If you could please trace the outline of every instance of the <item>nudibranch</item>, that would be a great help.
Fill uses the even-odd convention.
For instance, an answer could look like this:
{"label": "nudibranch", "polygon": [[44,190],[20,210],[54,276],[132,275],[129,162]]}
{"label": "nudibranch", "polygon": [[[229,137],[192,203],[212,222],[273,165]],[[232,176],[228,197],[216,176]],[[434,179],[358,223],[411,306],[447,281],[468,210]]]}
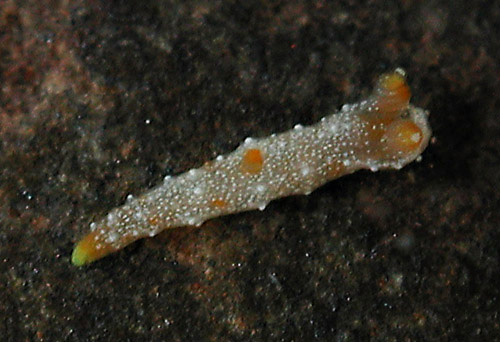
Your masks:
{"label": "nudibranch", "polygon": [[72,255],[72,264],[79,266],[88,264],[118,250],[139,239],[153,236],[165,229],[183,226],[198,226],[208,219],[233,213],[257,209],[263,210],[271,200],[289,195],[308,194],[318,187],[331,180],[361,169],[379,170],[384,169],[399,169],[418,158],[428,144],[431,134],[428,119],[428,112],[409,103],[411,94],[403,70],[397,69],[380,77],[371,95],[358,103],[344,105],[340,111],[325,117],[318,123],[305,127],[299,124],[289,131],[263,138],[248,138],[232,153],[220,156],[202,166],[176,176],[166,176],[161,184],[138,197],[128,196],[125,204],[112,210],[99,222],[90,224],[90,233],[77,243]]}

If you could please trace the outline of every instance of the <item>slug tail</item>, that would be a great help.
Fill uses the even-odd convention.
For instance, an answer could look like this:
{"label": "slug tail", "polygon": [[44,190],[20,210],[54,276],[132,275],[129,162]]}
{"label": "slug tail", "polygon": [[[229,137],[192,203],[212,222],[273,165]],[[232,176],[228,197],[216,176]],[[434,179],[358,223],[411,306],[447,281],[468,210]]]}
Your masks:
{"label": "slug tail", "polygon": [[96,231],[94,231],[85,236],[82,240],[80,240],[74,249],[72,255],[71,261],[73,265],[78,266],[83,266],[91,263],[117,250],[111,245],[100,239]]}

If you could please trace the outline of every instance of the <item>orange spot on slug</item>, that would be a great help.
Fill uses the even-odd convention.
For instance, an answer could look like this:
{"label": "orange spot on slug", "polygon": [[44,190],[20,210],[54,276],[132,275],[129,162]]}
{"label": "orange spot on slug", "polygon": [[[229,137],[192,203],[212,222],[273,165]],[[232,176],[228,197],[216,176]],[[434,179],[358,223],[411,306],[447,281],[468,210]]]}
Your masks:
{"label": "orange spot on slug", "polygon": [[148,219],[149,224],[154,225],[152,226],[157,225],[158,225],[159,221],[158,217],[155,216]]}
{"label": "orange spot on slug", "polygon": [[215,199],[217,200],[213,200],[212,203],[213,206],[221,208],[225,207],[227,205],[226,201],[219,199]]}
{"label": "orange spot on slug", "polygon": [[263,166],[263,162],[264,162],[262,154],[260,150],[258,149],[248,149],[245,153],[242,160],[241,167],[242,171],[253,174],[256,174],[260,172]]}

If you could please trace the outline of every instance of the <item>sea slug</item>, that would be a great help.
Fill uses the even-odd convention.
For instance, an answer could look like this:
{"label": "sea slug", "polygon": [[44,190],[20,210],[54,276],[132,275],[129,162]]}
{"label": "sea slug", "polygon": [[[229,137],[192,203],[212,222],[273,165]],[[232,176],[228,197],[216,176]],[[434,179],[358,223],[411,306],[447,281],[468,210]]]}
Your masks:
{"label": "sea slug", "polygon": [[78,242],[72,254],[72,264],[79,266],[90,263],[122,248],[138,239],[153,236],[165,229],[183,226],[198,226],[208,219],[228,214],[256,209],[263,210],[271,200],[285,196],[309,193],[326,182],[361,169],[379,170],[384,169],[398,169],[418,158],[429,142],[431,133],[427,118],[429,112],[410,105],[410,90],[406,82],[403,70],[397,68],[395,72],[381,75],[372,94],[358,103],[345,105],[337,112],[308,127],[297,124],[292,130],[262,138],[248,138],[232,153],[220,156],[198,168],[192,169],[177,176],[166,176],[162,184],[136,198],[129,194],[124,205],[114,209],[99,222],[90,224],[91,232]]}

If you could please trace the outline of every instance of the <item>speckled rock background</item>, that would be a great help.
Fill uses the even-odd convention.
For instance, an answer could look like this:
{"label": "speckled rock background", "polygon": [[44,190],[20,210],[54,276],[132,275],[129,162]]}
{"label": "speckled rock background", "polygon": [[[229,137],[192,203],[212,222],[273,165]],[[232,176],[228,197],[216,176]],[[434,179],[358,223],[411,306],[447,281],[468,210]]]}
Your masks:
{"label": "speckled rock background", "polygon": [[[491,341],[500,340],[499,266],[500,180],[500,2],[490,1],[208,1],[0,0],[0,341]],[[331,183],[307,196],[292,197],[273,202],[264,212],[250,212],[211,220],[198,229],[177,229],[137,243],[84,269],[70,265],[72,246],[88,229],[88,224],[123,202],[128,193],[138,194],[157,184],[165,174],[177,174],[233,149],[247,136],[262,136],[291,128],[295,123],[310,124],[340,107],[369,93],[378,74],[399,66],[407,70],[415,104],[430,110],[434,139],[421,160],[397,172],[361,172]]]}

